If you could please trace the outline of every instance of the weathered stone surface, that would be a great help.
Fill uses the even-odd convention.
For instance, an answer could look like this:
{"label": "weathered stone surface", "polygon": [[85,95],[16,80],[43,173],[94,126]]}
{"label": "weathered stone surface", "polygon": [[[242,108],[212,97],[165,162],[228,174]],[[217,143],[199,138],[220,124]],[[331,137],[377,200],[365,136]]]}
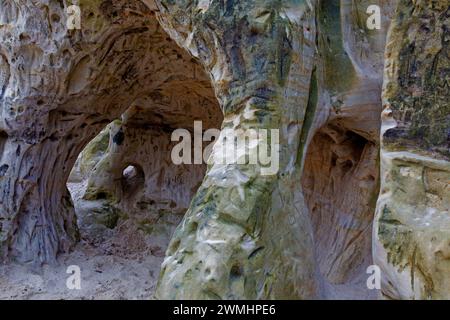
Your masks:
{"label": "weathered stone surface", "polygon": [[100,160],[108,149],[110,137],[110,132],[112,124],[110,124],[104,129],[91,141],[87,145],[79,156],[76,161],[69,177],[69,182],[80,182],[88,178],[91,172],[95,166]]}
{"label": "weathered stone surface", "polygon": [[[96,233],[106,229],[129,227],[151,236],[135,240],[164,249],[176,224],[161,270],[155,298],[166,299],[307,299],[349,296],[338,290],[344,287],[369,297],[365,285],[365,269],[374,262],[382,268],[383,296],[398,299],[421,298],[450,298],[448,257],[450,192],[449,115],[449,1],[377,1],[382,10],[381,30],[366,29],[368,0],[351,1],[263,0],[230,1],[214,0],[81,0],[82,30],[67,30],[66,25],[68,1],[1,1],[0,8],[0,262],[54,263],[58,252],[68,251],[79,238],[79,231]],[[171,158],[171,133],[178,128],[191,130],[195,120],[202,120],[204,128],[280,130],[280,168],[274,175],[265,175],[261,164],[220,164],[222,146],[216,143],[208,165],[175,165]],[[70,174],[70,183],[87,184],[83,199],[76,198],[77,214],[66,186]],[[265,144],[256,139],[250,148],[239,149],[243,158]]]}
{"label": "weathered stone surface", "polygon": [[225,299],[248,298],[313,298],[318,296],[317,275],[313,251],[312,230],[302,193],[297,183],[300,179],[299,141],[307,103],[314,56],[315,29],[313,7],[310,2],[248,1],[225,5],[221,1],[202,2],[194,5],[189,1],[172,2],[162,1],[159,16],[162,23],[174,39],[200,60],[211,74],[214,87],[225,116],[223,127],[228,128],[280,129],[280,172],[273,176],[262,176],[258,166],[213,164],[208,169],[205,179],[184,219],[171,241],[161,273],[157,294],[157,298],[221,298]]}
{"label": "weathered stone surface", "polygon": [[393,23],[387,45],[383,102],[384,106],[382,132],[381,171],[382,179],[380,196],[378,200],[374,232],[374,260],[383,268],[383,293],[386,297],[396,299],[450,299],[449,257],[450,223],[449,217],[450,199],[450,164],[449,160],[450,104],[449,86],[450,64],[450,14],[448,1],[415,1],[400,1]]}
{"label": "weathered stone surface", "polygon": [[[372,1],[322,1],[317,9],[318,33],[318,56],[316,60],[316,69],[317,81],[316,89],[310,92],[310,99],[317,103],[308,107],[309,126],[304,135],[302,143],[306,154],[302,183],[314,229],[316,252],[319,267],[325,283],[336,285],[355,283],[372,263],[371,238],[373,215],[378,189],[378,161],[382,76],[385,37],[390,21],[389,17],[394,6],[394,1],[381,5],[382,13],[381,30],[370,30],[366,27],[367,9]],[[366,286],[363,282],[358,286]]]}
{"label": "weathered stone surface", "polygon": [[[171,158],[171,152],[177,142],[171,142],[171,132],[178,127],[194,132],[193,122],[202,120],[203,130],[220,127],[222,119],[221,111],[213,96],[211,97],[193,94],[195,86],[186,95],[182,95],[182,88],[174,86],[178,95],[167,104],[163,103],[167,95],[160,95],[166,91],[158,89],[153,99],[143,99],[139,101],[143,107],[133,106],[123,114],[122,121],[117,120],[109,126],[109,146],[90,173],[87,183],[87,188],[83,197],[86,201],[96,201],[105,214],[115,216],[119,210],[125,218],[133,219],[139,217],[136,222],[149,231],[158,228],[162,229],[173,220],[177,225],[186,211],[205,174],[206,165],[175,165]],[[191,102],[193,110],[181,119],[176,106],[186,106]],[[103,219],[97,220],[101,215],[97,213],[90,214],[92,219],[79,222],[84,224],[101,223]],[[82,153],[80,161],[83,164],[85,157],[90,158],[90,147]],[[206,92],[213,93],[211,89],[200,87],[201,82],[197,82],[198,88]],[[167,237],[170,238],[173,229],[169,228]],[[185,105],[178,99],[185,99]],[[84,204],[91,208],[93,204]],[[189,85],[186,80],[183,85]]]}
{"label": "weathered stone surface", "polygon": [[2,75],[1,118],[0,127],[2,144],[0,190],[0,214],[1,220],[0,239],[1,257],[3,261],[10,259],[38,264],[53,261],[58,251],[67,251],[77,238],[76,220],[69,194],[65,186],[66,181],[78,155],[87,143],[109,123],[120,116],[137,99],[147,95],[169,80],[173,83],[203,72],[201,68],[189,62],[191,58],[172,41],[160,27],[153,14],[146,6],[138,1],[81,1],[83,28],[79,30],[69,30],[65,27],[67,3],[59,3],[52,1],[41,1],[39,5],[29,3],[23,6],[8,0],[0,4]]}

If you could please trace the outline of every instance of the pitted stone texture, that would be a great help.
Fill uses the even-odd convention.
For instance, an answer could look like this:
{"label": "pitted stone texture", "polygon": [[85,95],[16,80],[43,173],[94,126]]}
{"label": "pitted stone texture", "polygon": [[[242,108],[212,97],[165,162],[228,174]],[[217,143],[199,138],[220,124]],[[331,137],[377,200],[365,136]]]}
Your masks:
{"label": "pitted stone texture", "polygon": [[31,262],[37,265],[54,261],[56,254],[61,251],[67,251],[77,239],[78,235],[73,207],[65,184],[77,157],[87,143],[97,135],[107,124],[116,119],[138,99],[147,96],[165,82],[181,82],[203,72],[199,66],[191,62],[191,57],[174,43],[161,28],[150,10],[139,1],[89,1],[85,0],[79,1],[82,14],[82,30],[66,30],[66,24],[68,1],[41,1],[37,4],[29,0],[20,5],[13,1],[5,0],[0,3],[0,45],[1,69],[0,166],[0,216],[1,220],[0,239],[1,261],[13,259],[22,262]]}
{"label": "pitted stone texture", "polygon": [[[280,129],[280,170],[276,176],[263,176],[259,165],[222,165],[217,161],[218,145],[203,181],[171,241],[162,268],[156,297],[169,299],[322,298],[328,295],[321,290],[331,284],[348,285],[371,260],[369,233],[378,181],[377,168],[381,103],[386,107],[382,118],[381,189],[374,226],[373,249],[375,263],[382,267],[383,294],[391,298],[449,298],[448,262],[449,154],[448,135],[449,11],[447,1],[398,1],[378,1],[382,11],[382,30],[365,30],[366,9],[373,1],[250,0],[246,1],[148,0],[79,0],[82,11],[82,30],[68,31],[65,26],[68,1],[1,1],[0,6],[0,261],[51,263],[59,251],[67,251],[78,238],[74,211],[65,183],[79,153],[106,125],[117,119],[92,146],[85,163],[79,162],[79,180],[94,167],[86,197],[98,201],[91,217],[112,229],[121,215],[145,211],[152,218],[142,224],[142,228],[171,227],[180,219],[205,171],[205,167],[175,168],[169,162],[169,132],[175,128],[191,126],[193,118],[220,123],[219,113],[209,113],[218,103],[224,114],[222,128],[245,129]],[[383,58],[385,35],[393,12],[395,16],[388,43],[386,62]],[[380,98],[383,62],[386,66],[383,102]],[[162,211],[170,210],[166,220],[158,220]],[[161,163],[143,163],[150,158]]]}
{"label": "pitted stone texture", "polygon": [[315,47],[314,1],[246,1],[225,3],[221,1],[198,2],[188,1],[157,1],[160,10],[159,19],[164,27],[178,43],[199,59],[211,76],[216,95],[225,114],[223,128],[280,129],[280,169],[277,175],[263,176],[258,165],[220,165],[215,157],[183,221],[177,229],[171,242],[162,268],[157,294],[157,298],[176,299],[216,299],[313,298],[319,296],[310,220],[299,184],[301,174],[299,152],[299,141],[308,99]]}

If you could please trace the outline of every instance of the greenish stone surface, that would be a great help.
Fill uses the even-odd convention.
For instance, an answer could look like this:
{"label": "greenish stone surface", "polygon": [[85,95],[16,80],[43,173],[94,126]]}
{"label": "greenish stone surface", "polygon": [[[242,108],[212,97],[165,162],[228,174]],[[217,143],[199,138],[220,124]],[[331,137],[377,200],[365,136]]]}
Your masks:
{"label": "greenish stone surface", "polygon": [[381,266],[384,275],[382,292],[386,297],[394,299],[448,299],[450,295],[449,261],[450,225],[449,213],[450,203],[450,166],[449,162],[450,96],[448,85],[450,70],[450,42],[448,38],[450,19],[448,1],[417,1],[413,4],[409,1],[400,1],[393,22],[387,46],[383,100],[385,109],[383,113],[381,163],[382,181],[375,222],[374,245],[374,261]]}

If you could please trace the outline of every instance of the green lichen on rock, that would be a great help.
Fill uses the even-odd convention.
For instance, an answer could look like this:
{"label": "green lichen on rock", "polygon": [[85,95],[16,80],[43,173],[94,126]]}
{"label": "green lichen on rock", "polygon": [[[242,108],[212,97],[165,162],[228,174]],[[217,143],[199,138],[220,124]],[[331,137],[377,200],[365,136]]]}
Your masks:
{"label": "green lichen on rock", "polygon": [[300,163],[297,159],[301,133],[307,106],[315,49],[314,5],[309,1],[229,1],[187,2],[161,1],[160,18],[164,26],[173,26],[176,31],[171,36],[195,55],[212,75],[214,88],[225,115],[223,128],[242,129],[280,129],[280,169],[277,174],[262,176],[260,165],[222,165],[216,160],[220,147],[215,147],[212,165],[208,169],[206,176],[185,217],[172,238],[160,276],[156,297],[166,299],[223,299],[312,298],[319,295],[314,263],[311,228],[303,198],[299,189],[295,187],[301,176]]}
{"label": "green lichen on rock", "polygon": [[110,137],[110,125],[109,125],[104,129],[85,147],[83,151],[80,155],[78,160],[79,162],[79,168],[81,175],[86,176],[89,174],[96,165],[107,151],[109,145]]}
{"label": "green lichen on rock", "polygon": [[394,144],[401,145],[406,148],[417,148],[427,151],[437,153],[450,160],[450,39],[449,35],[450,25],[450,10],[447,1],[443,1],[435,1],[431,4],[426,1],[417,1],[412,9],[410,2],[401,1],[398,8],[398,12],[391,31],[392,36],[388,45],[388,55],[396,61],[387,65],[386,72],[390,80],[385,86],[385,93],[386,101],[393,113],[393,117],[397,122],[397,126],[388,130],[384,135],[384,145]]}
{"label": "green lichen on rock", "polygon": [[389,35],[386,52],[385,80],[383,94],[384,107],[382,130],[381,167],[382,181],[375,222],[374,247],[374,260],[382,269],[384,276],[382,290],[385,296],[396,299],[448,299],[450,295],[450,265],[449,261],[450,225],[449,213],[450,203],[450,167],[449,163],[450,105],[450,93],[448,89],[450,70],[450,42],[448,36],[450,24],[450,9],[447,1],[412,1],[400,0],[398,5]]}
{"label": "green lichen on rock", "polygon": [[317,17],[319,34],[318,35],[318,46],[320,47],[321,61],[323,65],[323,71],[326,76],[324,82],[324,86],[334,94],[348,90],[356,79],[356,76],[352,62],[344,48],[344,39],[345,35],[342,29],[341,8],[341,1],[319,1],[317,12]]}
{"label": "green lichen on rock", "polygon": [[404,151],[396,152],[382,151],[383,160],[382,171],[384,175],[381,194],[378,203],[376,220],[375,251],[375,262],[382,267],[385,275],[383,289],[383,293],[388,297],[398,299],[448,299],[450,295],[449,287],[450,283],[448,276],[450,268],[448,244],[450,243],[450,221],[448,217],[450,205],[450,165],[445,161],[432,159]]}
{"label": "green lichen on rock", "polygon": [[95,221],[91,224],[98,224],[106,226],[108,228],[112,229],[116,227],[121,213],[120,213],[119,209],[115,208],[115,207],[108,204],[103,205],[98,208],[97,208],[92,211],[92,216],[94,220]]}

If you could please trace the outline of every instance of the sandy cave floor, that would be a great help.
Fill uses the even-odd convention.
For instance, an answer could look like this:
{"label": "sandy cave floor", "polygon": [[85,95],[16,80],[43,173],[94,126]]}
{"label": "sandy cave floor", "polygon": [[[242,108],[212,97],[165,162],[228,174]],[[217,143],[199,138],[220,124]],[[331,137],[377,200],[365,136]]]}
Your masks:
{"label": "sandy cave floor", "polygon": [[[152,299],[154,293],[161,264],[164,258],[164,251],[163,244],[169,241],[167,237],[157,238],[153,237],[147,238],[128,221],[123,221],[114,230],[109,230],[100,237],[92,238],[81,230],[81,240],[71,253],[59,255],[56,267],[45,265],[42,270],[36,271],[29,267],[15,264],[0,266],[0,300],[11,299],[53,300],[66,299],[109,300],[114,299],[137,299],[141,300]],[[324,288],[326,299],[376,299],[376,293],[367,289],[365,284],[366,276],[362,274],[352,284],[340,285],[325,284]],[[80,266],[81,273],[81,290],[71,290],[67,288],[66,281],[71,275],[67,273],[67,268],[72,265]],[[68,185],[75,201],[76,207],[85,185],[73,183]]]}
{"label": "sandy cave floor", "polygon": [[[97,299],[151,299],[155,288],[157,276],[155,272],[159,267],[163,258],[149,254],[139,253],[125,257],[115,254],[115,249],[104,246],[97,247],[84,241],[75,248],[73,253],[60,256],[58,260],[59,266],[53,267],[45,266],[42,272],[38,273],[21,266],[15,265],[2,266],[0,272],[0,299],[86,299],[90,300]],[[67,267],[71,265],[78,265],[81,270],[81,290],[69,290],[66,285],[67,278],[71,275],[66,273]]]}
{"label": "sandy cave floor", "polygon": [[[165,249],[157,245],[151,245],[141,232],[127,221],[123,221],[113,230],[109,230],[100,237],[92,238],[81,230],[81,241],[71,253],[59,255],[56,267],[45,265],[42,270],[36,271],[29,267],[15,264],[0,266],[0,299],[116,299],[151,299],[155,289],[160,266],[164,258]],[[81,290],[71,290],[67,288],[66,281],[71,275],[65,272],[70,265],[79,265],[81,272]],[[76,205],[85,185],[81,184],[68,184]],[[165,239],[160,239],[159,243],[166,241]]]}

